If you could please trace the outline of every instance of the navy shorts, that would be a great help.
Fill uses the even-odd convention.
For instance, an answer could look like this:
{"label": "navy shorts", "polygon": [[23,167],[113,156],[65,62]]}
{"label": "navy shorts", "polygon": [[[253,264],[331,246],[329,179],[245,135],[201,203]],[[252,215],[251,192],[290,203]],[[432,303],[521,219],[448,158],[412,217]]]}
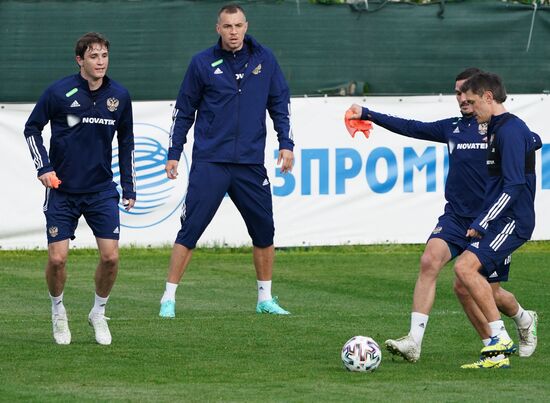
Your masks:
{"label": "navy shorts", "polygon": [[469,238],[466,237],[466,233],[469,227],[472,222],[472,218],[464,218],[451,213],[445,213],[439,217],[438,222],[428,239],[437,238],[444,240],[449,247],[451,254],[451,259],[453,259],[464,251],[469,244]]}
{"label": "navy shorts", "polygon": [[227,193],[236,206],[243,218],[254,246],[264,248],[273,245],[274,229],[271,188],[265,167],[260,164],[238,164],[195,161],[191,167],[187,192],[182,209],[181,221],[182,225],[175,242],[191,249],[195,248],[198,240],[213,218],[225,195]]}
{"label": "navy shorts", "polygon": [[480,270],[481,274],[488,278],[489,282],[506,281],[508,278],[509,266],[511,262],[511,254],[526,242],[526,239],[518,237],[515,231],[515,221],[507,216],[490,223],[487,233],[480,239],[472,239],[470,244],[467,249],[476,255],[483,266]]}
{"label": "navy shorts", "polygon": [[[451,213],[446,213],[439,217],[438,222],[428,239],[437,238],[444,240],[447,244],[451,253],[451,260],[462,253],[464,250],[469,249],[472,239],[466,237],[466,233],[473,220],[470,218],[461,217]],[[479,273],[486,277],[489,283],[499,282],[508,280],[508,276],[511,260],[511,256],[508,254],[501,259],[499,264],[494,266],[492,270],[486,270],[482,268]],[[480,260],[485,267],[484,262]]]}
{"label": "navy shorts", "polygon": [[74,234],[77,227],[79,218],[83,215],[96,238],[113,239],[118,240],[120,226],[118,205],[120,196],[115,187],[107,190],[98,192],[81,194],[67,193],[54,189],[46,189],[46,198],[44,204],[44,212],[46,219],[47,238],[49,243],[75,238]]}

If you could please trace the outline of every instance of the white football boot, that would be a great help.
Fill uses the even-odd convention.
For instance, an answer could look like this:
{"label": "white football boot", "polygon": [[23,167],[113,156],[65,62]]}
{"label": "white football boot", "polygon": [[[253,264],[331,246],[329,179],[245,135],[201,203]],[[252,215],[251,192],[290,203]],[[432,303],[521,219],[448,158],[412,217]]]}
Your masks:
{"label": "white football boot", "polygon": [[519,357],[530,357],[534,352],[536,348],[537,344],[537,334],[538,316],[535,311],[526,311],[532,318],[532,323],[526,328],[518,328],[519,346]]}
{"label": "white football boot", "polygon": [[94,328],[95,334],[95,338],[98,344],[105,345],[110,345],[112,340],[111,334],[108,325],[106,321],[110,319],[103,314],[95,313],[91,311],[88,317],[88,321],[90,325]]}
{"label": "white football boot", "polygon": [[391,354],[400,356],[410,362],[417,362],[420,357],[421,348],[414,340],[410,334],[395,340],[390,339],[385,341],[385,345],[387,349]]}
{"label": "white football boot", "polygon": [[71,343],[71,333],[68,324],[68,319],[66,314],[52,314],[53,335],[56,343],[62,345],[67,345]]}

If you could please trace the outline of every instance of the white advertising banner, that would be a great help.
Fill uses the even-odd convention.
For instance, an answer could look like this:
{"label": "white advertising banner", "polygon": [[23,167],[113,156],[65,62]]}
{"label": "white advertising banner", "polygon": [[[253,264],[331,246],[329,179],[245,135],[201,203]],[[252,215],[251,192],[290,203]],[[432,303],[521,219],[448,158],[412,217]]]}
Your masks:
{"label": "white advertising banner", "polygon": [[[296,163],[291,174],[282,175],[276,166],[277,143],[271,120],[267,117],[268,137],[266,149],[266,166],[272,185],[276,233],[275,246],[295,246],[384,243],[424,243],[443,211],[445,175],[448,166],[446,145],[411,139],[394,134],[378,126],[374,127],[368,140],[361,134],[351,137],[343,126],[344,111],[354,102],[380,112],[417,120],[432,121],[454,116],[459,112],[454,96],[419,96],[415,97],[357,97],[293,98],[291,118],[296,145],[295,152]],[[173,181],[166,178],[164,171],[173,102],[134,102],[135,155],[138,193],[136,206],[130,213],[121,209],[121,245],[154,246],[172,244],[180,227],[180,215],[185,196],[191,163],[192,129],[180,163],[179,178]],[[0,249],[46,247],[45,220],[42,210],[45,190],[36,178],[36,173],[23,133],[24,125],[34,105],[30,104],[0,104],[0,150],[2,194],[0,201]],[[549,95],[511,95],[506,102],[507,109],[525,120],[530,128],[541,136],[544,146],[537,153],[537,195],[536,202],[537,224],[532,239],[550,239],[550,150]],[[199,245],[223,245],[238,246],[251,244],[244,222],[230,199],[226,197],[213,220],[201,238]],[[78,247],[95,246],[95,238],[82,218],[72,245]],[[50,129],[48,125],[44,130],[45,144],[49,144]],[[118,182],[117,162],[115,157],[113,171]]]}

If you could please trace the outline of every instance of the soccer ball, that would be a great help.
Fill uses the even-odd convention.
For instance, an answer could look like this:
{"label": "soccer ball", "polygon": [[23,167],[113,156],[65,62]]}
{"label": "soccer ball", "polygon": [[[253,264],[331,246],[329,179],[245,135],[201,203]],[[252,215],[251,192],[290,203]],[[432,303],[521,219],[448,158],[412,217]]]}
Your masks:
{"label": "soccer ball", "polygon": [[341,358],[344,365],[347,370],[357,372],[372,372],[377,369],[380,364],[382,358],[382,354],[379,345],[372,338],[364,336],[354,336],[344,344],[341,353]]}

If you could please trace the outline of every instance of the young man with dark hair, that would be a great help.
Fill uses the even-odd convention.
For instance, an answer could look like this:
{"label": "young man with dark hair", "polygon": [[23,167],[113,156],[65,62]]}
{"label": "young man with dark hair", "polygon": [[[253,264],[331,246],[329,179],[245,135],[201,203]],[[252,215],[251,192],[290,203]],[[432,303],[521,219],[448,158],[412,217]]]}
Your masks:
{"label": "young man with dark hair", "polygon": [[[64,78],[51,85],[41,96],[26,123],[24,133],[38,173],[38,178],[46,189],[44,212],[46,219],[48,246],[48,260],[45,271],[52,304],[52,319],[54,340],[59,344],[70,344],[71,338],[66,310],[63,301],[63,292],[67,274],[66,267],[70,239],[74,239],[79,217],[83,215],[96,237],[100,258],[95,274],[95,303],[88,317],[89,324],[94,328],[96,341],[104,346],[112,343],[105,313],[105,307],[116,278],[118,269],[119,209],[118,205],[120,196],[113,181],[112,162],[112,139],[117,132],[119,162],[124,205],[127,211],[133,207],[136,197],[132,108],[129,94],[126,89],[106,76],[109,58],[109,41],[101,34],[92,32],[84,35],[77,42],[75,50],[79,73]],[[42,132],[44,127],[49,121],[51,125],[51,135],[49,155],[43,143]]]}
{"label": "young man with dark hair", "polygon": [[244,219],[253,244],[253,259],[256,271],[258,296],[256,313],[288,314],[271,294],[271,286],[274,255],[274,225],[270,184],[264,164],[264,152],[266,140],[266,109],[273,120],[279,143],[278,162],[283,173],[291,171],[294,160],[293,150],[294,144],[290,126],[290,99],[289,88],[273,53],[247,34],[248,23],[243,9],[237,5],[226,5],[219,10],[216,28],[219,38],[216,45],[194,56],[185,75],[174,110],[166,170],[168,179],[176,179],[178,164],[189,129],[194,124],[194,145],[189,182],[181,217],[181,229],[178,233],[172,253],[165,290],[161,300],[160,317],[175,318],[175,293],[198,240],[214,216],[227,192]]}
{"label": "young man with dark hair", "polygon": [[[499,76],[491,73],[479,73],[467,80],[460,88],[472,110],[478,123],[487,125],[488,148],[487,161],[488,177],[482,210],[469,226],[466,235],[470,240],[468,247],[458,258],[455,265],[456,282],[464,288],[476,304],[488,323],[491,331],[491,342],[481,350],[482,359],[472,364],[463,365],[462,368],[505,368],[510,366],[508,355],[515,351],[515,346],[506,330],[491,289],[485,278],[493,272],[500,276],[500,263],[531,238],[535,225],[534,201],[536,186],[535,161],[535,151],[542,146],[540,137],[531,131],[522,120],[506,111],[503,103],[506,99],[506,90]],[[536,328],[532,330],[536,338]],[[535,315],[532,322],[536,322]]]}

